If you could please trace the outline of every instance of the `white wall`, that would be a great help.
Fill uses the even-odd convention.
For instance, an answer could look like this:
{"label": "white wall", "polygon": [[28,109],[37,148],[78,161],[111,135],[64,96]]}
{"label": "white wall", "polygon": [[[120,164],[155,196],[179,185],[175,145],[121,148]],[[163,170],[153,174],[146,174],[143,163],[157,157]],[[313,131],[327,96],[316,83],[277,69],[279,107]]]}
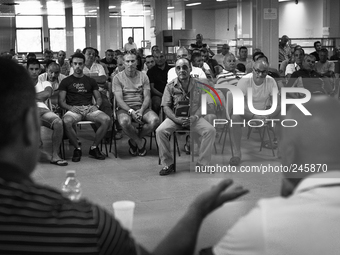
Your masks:
{"label": "white wall", "polygon": [[235,32],[234,28],[237,23],[237,12],[236,8],[233,8],[229,9],[224,9],[216,10],[215,13],[215,34],[214,38],[217,39],[226,40],[235,39]]}
{"label": "white wall", "polygon": [[279,38],[283,35],[287,35],[292,38],[322,37],[323,17],[323,1],[319,0],[299,0],[299,4],[295,4],[295,1],[285,2],[279,2]]}
{"label": "white wall", "polygon": [[215,28],[217,27],[215,23],[215,11],[213,10],[193,10],[192,13],[192,27],[186,29],[192,29],[192,28],[196,29],[196,33],[201,33],[205,39],[214,39],[216,35],[215,34]]}

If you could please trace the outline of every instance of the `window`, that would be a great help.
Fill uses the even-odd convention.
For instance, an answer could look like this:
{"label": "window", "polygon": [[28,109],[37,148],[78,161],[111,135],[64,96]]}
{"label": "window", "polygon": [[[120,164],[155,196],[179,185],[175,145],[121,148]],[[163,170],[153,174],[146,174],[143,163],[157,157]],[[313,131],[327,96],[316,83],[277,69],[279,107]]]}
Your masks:
{"label": "window", "polygon": [[42,52],[42,16],[16,16],[16,28],[17,50],[19,53],[36,52]]}
{"label": "window", "polygon": [[81,50],[86,47],[85,27],[85,16],[73,16],[74,38],[74,49],[81,49]]}
{"label": "window", "polygon": [[56,28],[54,29],[49,29],[50,47],[51,50],[55,52],[62,50],[66,51],[66,32],[64,28]]}

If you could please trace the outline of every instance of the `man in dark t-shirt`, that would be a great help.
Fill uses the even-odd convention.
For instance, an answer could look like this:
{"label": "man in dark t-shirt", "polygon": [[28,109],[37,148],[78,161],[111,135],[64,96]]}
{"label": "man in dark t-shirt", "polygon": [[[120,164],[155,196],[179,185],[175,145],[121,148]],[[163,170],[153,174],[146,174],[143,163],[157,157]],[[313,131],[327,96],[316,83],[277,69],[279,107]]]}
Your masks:
{"label": "man in dark t-shirt", "polygon": [[99,61],[103,63],[107,66],[109,72],[108,76],[110,80],[111,78],[111,76],[117,66],[117,62],[115,58],[114,60],[114,51],[112,49],[108,49],[105,53],[106,54],[105,58],[104,58]]}
{"label": "man in dark t-shirt", "polygon": [[156,64],[150,70],[149,69],[147,73],[150,83],[151,92],[152,100],[152,110],[158,114],[159,114],[160,111],[162,98],[165,87],[167,83],[167,76],[168,72],[171,68],[167,63],[165,57],[163,53],[159,51],[155,51],[153,54],[154,59]]}
{"label": "man in dark t-shirt", "polygon": [[[71,143],[75,148],[72,159],[73,162],[79,162],[82,155],[81,149],[78,144],[76,134],[73,128],[74,124],[82,120],[87,120],[95,122],[95,123],[98,128],[96,132],[94,141],[89,151],[89,155],[97,159],[105,160],[105,156],[101,152],[98,147],[99,144],[105,135],[108,129],[110,121],[110,117],[99,109],[102,102],[101,96],[98,90],[98,86],[95,80],[83,74],[83,69],[85,66],[85,59],[84,55],[80,53],[77,53],[72,56],[71,62],[74,72],[74,73],[62,81],[59,86],[59,104],[63,109],[67,110],[63,118],[65,131]],[[93,96],[95,99],[95,106],[93,103]]]}

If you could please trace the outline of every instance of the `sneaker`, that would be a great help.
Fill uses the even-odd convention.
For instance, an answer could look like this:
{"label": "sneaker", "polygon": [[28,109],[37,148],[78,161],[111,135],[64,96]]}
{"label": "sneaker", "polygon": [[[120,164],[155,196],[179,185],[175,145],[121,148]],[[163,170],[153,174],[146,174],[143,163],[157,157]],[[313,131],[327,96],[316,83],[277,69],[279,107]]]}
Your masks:
{"label": "sneaker", "polygon": [[175,172],[174,165],[174,164],[169,165],[171,166],[167,166],[163,167],[159,173],[162,177],[163,176],[171,174],[173,172]]}
{"label": "sneaker", "polygon": [[98,147],[97,147],[93,149],[90,148],[89,153],[89,155],[95,158],[95,159],[104,160],[105,160],[105,155],[103,155],[100,151]]}
{"label": "sneaker", "polygon": [[72,161],[75,162],[79,162],[81,160],[82,152],[80,149],[75,149],[73,154]]}

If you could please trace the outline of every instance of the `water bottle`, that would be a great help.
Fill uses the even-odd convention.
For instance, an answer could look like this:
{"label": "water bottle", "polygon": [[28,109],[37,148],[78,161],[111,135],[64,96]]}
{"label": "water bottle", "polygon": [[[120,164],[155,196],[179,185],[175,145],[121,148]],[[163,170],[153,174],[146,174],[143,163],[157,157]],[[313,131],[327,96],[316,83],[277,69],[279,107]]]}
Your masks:
{"label": "water bottle", "polygon": [[72,201],[77,201],[80,199],[82,192],[80,183],[76,178],[75,170],[70,170],[66,172],[66,179],[64,183],[62,185],[62,190],[63,194],[67,197]]}

